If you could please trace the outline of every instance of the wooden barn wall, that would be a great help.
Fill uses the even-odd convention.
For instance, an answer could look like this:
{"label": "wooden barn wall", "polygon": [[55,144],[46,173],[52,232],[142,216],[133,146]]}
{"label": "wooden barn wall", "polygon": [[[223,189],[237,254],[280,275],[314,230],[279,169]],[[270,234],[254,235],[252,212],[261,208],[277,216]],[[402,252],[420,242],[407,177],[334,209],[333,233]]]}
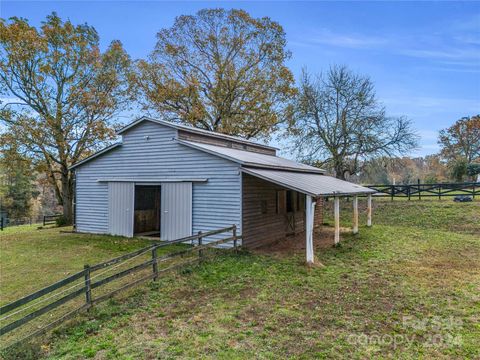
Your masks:
{"label": "wooden barn wall", "polygon": [[193,233],[226,227],[236,224],[241,228],[241,180],[238,165],[227,160],[187,147],[176,142],[177,130],[151,122],[145,121],[124,133],[122,146],[76,168],[76,224],[79,232],[108,233],[108,183],[96,181],[100,178],[173,178],[177,179],[208,178],[207,182],[193,182]]}
{"label": "wooden barn wall", "polygon": [[[295,211],[295,230],[293,234],[288,230],[286,213],[277,213],[277,191],[286,189],[280,186],[255,177],[247,174],[243,174],[242,182],[243,186],[242,194],[243,198],[242,204],[243,240],[243,246],[251,249],[288,239],[292,239],[294,236],[295,241],[305,241],[305,195],[300,193],[294,193],[298,196],[304,197],[301,201],[301,209]],[[318,198],[315,210],[314,225],[315,231],[319,230],[323,222],[323,198]],[[266,203],[266,212],[262,212],[262,206],[262,201]]]}
{"label": "wooden barn wall", "polygon": [[183,140],[190,141],[214,145],[255,152],[275,156],[277,151],[273,149],[268,149],[261,147],[253,145],[237,142],[226,139],[218,138],[206,135],[190,133],[185,131],[179,130],[178,133],[178,139]]}

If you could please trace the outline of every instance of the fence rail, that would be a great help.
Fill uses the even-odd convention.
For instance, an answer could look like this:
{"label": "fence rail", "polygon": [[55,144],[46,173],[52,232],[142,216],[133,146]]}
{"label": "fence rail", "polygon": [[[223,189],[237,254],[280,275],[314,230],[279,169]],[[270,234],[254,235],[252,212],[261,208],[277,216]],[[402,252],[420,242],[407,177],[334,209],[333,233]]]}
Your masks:
{"label": "fence rail", "polygon": [[2,231],[7,227],[23,225],[42,224],[44,226],[48,225],[55,224],[58,218],[61,217],[61,214],[56,214],[54,215],[43,215],[34,217],[30,217],[16,218],[14,219],[2,216],[0,216],[0,231]]}
{"label": "fence rail", "polygon": [[[233,248],[237,250],[237,243],[241,236],[237,236],[237,229],[234,225],[229,227],[197,234],[179,239],[156,243],[135,251],[92,266],[85,265],[83,270],[22,298],[0,307],[0,336],[3,336],[44,314],[82,295],[85,295],[85,303],[56,320],[44,326],[14,343],[27,340],[52,328],[76,314],[129,288],[150,279],[157,280],[160,274],[189,265],[202,260],[205,256],[203,250],[233,241]],[[152,272],[136,280],[123,285],[119,288],[96,298],[93,297],[93,290],[133,273],[151,267]],[[115,269],[133,259],[148,254],[152,255],[150,259],[116,272],[109,276],[96,279],[110,269]],[[196,240],[196,245],[183,250],[172,252],[158,257],[157,249],[174,244],[190,242],[194,244]],[[193,254],[198,252],[198,257],[187,259],[163,269],[158,268],[159,263],[178,257],[183,257],[188,254]],[[231,231],[231,236],[206,243],[202,242],[205,237],[227,233]],[[20,318],[10,321],[5,326],[4,322],[27,310],[31,310],[28,314]],[[59,296],[64,296],[39,308],[38,305]],[[82,282],[72,285],[76,281],[83,278]],[[31,303],[37,298],[37,302]]]}
{"label": "fence rail", "polygon": [[63,215],[60,214],[57,214],[53,215],[44,215],[43,218],[43,226],[49,225],[52,224],[56,224],[57,220]]}
{"label": "fence rail", "polygon": [[367,185],[365,186],[379,192],[374,196],[385,197],[391,197],[392,199],[396,197],[401,197],[410,199],[415,198],[421,199],[423,197],[437,197],[440,199],[445,196],[469,195],[475,198],[476,195],[480,195],[480,182],[469,182],[467,183],[445,183],[423,184],[419,183],[415,184],[395,185]]}

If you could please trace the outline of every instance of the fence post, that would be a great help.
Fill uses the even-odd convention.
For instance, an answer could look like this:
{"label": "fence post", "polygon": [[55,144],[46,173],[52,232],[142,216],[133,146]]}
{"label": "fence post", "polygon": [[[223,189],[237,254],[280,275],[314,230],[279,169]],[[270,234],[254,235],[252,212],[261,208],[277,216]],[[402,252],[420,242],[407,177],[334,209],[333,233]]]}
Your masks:
{"label": "fence post", "polygon": [[411,199],[411,185],[407,185],[408,200],[410,201]]}
{"label": "fence post", "polygon": [[394,189],[395,185],[391,185],[391,201],[393,201],[394,197]]}
{"label": "fence post", "polygon": [[86,300],[87,305],[91,306],[92,299],[91,298],[91,290],[90,271],[90,266],[88,265],[84,265],[85,275],[85,288],[86,288],[85,292]]}
{"label": "fence post", "polygon": [[[202,233],[200,230],[198,233],[198,246],[202,246]],[[203,250],[199,250],[198,254],[200,259],[203,257]]]}
{"label": "fence post", "polygon": [[158,277],[158,271],[157,254],[157,247],[155,246],[152,250],[152,267],[153,273],[154,275],[153,280],[156,281]]}
{"label": "fence post", "polygon": [[417,179],[418,195],[419,200],[421,200],[421,196],[420,183],[420,179]]}
{"label": "fence post", "polygon": [[45,214],[43,217],[43,226],[45,226]]}
{"label": "fence post", "polygon": [[2,215],[0,218],[0,230],[3,231],[4,225],[4,218]]}
{"label": "fence post", "polygon": [[233,238],[234,246],[235,251],[237,251],[237,228],[235,224],[233,224],[232,229],[232,234]]}
{"label": "fence post", "polygon": [[438,199],[441,200],[441,185],[439,185],[438,188]]}
{"label": "fence post", "polygon": [[475,199],[475,182],[473,185],[473,199]]}

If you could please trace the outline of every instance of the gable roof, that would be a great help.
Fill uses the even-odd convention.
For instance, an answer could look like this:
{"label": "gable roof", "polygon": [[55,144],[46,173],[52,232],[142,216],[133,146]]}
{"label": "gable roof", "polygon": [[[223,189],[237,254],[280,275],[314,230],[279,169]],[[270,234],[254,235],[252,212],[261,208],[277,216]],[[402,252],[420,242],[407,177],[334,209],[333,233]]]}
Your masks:
{"label": "gable roof", "polygon": [[145,121],[149,121],[172,128],[192,133],[205,135],[211,137],[228,140],[244,144],[248,144],[254,146],[270,150],[278,150],[278,148],[273,147],[244,139],[239,137],[223,134],[216,132],[206,130],[192,127],[163,120],[151,118],[146,116],[143,116],[129,124],[117,131],[118,136],[133,127]]}
{"label": "gable roof", "polygon": [[188,141],[182,140],[177,140],[177,142],[186,146],[202,151],[215,155],[240,164],[244,166],[265,168],[281,170],[288,170],[298,172],[302,172],[322,174],[325,173],[325,170],[304,164],[299,163],[288,159],[272,155],[232,148]]}

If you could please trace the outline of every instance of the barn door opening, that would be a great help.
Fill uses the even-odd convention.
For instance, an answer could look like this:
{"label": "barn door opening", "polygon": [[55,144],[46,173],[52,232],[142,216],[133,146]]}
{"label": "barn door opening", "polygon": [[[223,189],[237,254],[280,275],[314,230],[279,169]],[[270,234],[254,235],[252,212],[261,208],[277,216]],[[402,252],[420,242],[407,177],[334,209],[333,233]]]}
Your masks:
{"label": "barn door opening", "polygon": [[141,236],[151,236],[160,237],[160,229],[161,223],[160,218],[161,190],[161,186],[137,185],[135,187],[134,225],[134,234]]}

